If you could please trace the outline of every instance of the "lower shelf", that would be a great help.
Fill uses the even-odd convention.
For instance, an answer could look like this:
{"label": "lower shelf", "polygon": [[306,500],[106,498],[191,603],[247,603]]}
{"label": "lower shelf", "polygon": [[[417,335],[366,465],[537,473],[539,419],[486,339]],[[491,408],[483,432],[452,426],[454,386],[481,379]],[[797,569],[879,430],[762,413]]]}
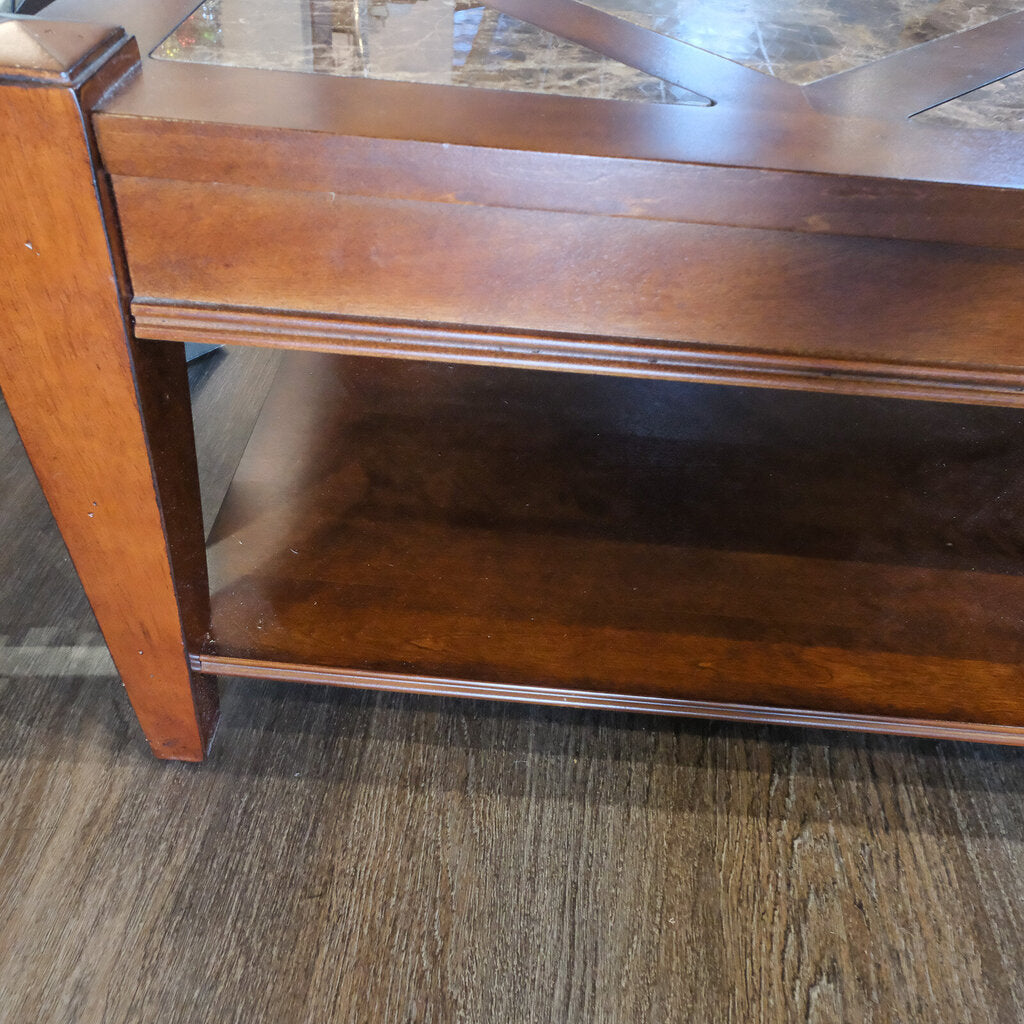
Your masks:
{"label": "lower shelf", "polygon": [[1016,478],[1024,439],[1024,413],[1014,411],[484,368],[301,354],[286,359],[211,535],[209,549],[214,612],[213,640],[197,661],[204,671],[541,701],[1000,739],[1024,724],[1024,576],[1024,484]]}

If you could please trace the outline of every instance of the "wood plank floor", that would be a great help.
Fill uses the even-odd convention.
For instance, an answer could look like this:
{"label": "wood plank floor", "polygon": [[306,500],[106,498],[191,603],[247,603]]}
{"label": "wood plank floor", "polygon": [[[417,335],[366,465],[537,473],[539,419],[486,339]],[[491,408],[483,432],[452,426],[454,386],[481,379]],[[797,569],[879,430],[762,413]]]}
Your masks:
{"label": "wood plank floor", "polygon": [[[203,766],[158,763],[148,754],[9,420],[0,425],[0,1023],[202,1024],[208,1022],[512,1024],[540,1022],[1011,1022],[1024,1017],[1024,753],[1012,749],[239,682],[225,686],[224,716],[211,759]],[[212,492],[237,457],[247,416],[268,374],[264,354],[231,353],[199,372],[197,405],[231,404],[240,432],[205,446],[204,472]],[[251,382],[225,397],[225,378]]]}

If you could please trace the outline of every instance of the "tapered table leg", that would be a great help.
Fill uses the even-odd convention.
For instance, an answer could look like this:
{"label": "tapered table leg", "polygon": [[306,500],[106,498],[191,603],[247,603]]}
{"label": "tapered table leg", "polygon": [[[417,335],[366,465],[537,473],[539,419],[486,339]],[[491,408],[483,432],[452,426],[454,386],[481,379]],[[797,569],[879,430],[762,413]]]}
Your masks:
{"label": "tapered table leg", "polygon": [[209,620],[203,533],[184,358],[179,346],[137,343],[128,325],[124,266],[104,177],[99,172],[88,126],[89,104],[129,74],[137,61],[136,45],[120,29],[31,20],[0,20],[0,383],[31,460],[61,530],[148,741],[157,757],[202,760],[218,713],[214,680],[190,672],[188,648],[198,647]]}

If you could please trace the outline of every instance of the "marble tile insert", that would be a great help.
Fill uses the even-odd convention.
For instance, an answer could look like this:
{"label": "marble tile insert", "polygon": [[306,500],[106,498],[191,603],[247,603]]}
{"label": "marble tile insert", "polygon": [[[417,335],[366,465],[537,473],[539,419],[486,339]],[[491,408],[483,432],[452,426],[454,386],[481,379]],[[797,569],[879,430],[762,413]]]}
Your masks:
{"label": "marble tile insert", "polygon": [[[705,106],[711,101],[470,0],[207,0],[152,53],[155,58],[232,66],[624,100]],[[1022,0],[717,0],[581,0],[592,7],[794,83],[806,83],[952,33],[973,28],[1024,7]],[[1019,130],[1024,103],[1024,78],[1014,76],[916,116],[915,124]]]}
{"label": "marble tile insert", "polygon": [[797,0],[716,0],[707,4],[696,0],[581,0],[589,6],[791,82],[804,84],[946,35],[973,28],[1024,7],[1020,0]]}
{"label": "marble tile insert", "polygon": [[315,72],[344,76],[635,101],[706,106],[709,100],[479,4],[452,0],[306,0],[207,0],[152,53],[154,58],[272,70]]}
{"label": "marble tile insert", "polygon": [[1024,130],[1024,72],[1020,72],[919,114],[912,119],[913,123],[935,127],[990,129],[1019,131]]}

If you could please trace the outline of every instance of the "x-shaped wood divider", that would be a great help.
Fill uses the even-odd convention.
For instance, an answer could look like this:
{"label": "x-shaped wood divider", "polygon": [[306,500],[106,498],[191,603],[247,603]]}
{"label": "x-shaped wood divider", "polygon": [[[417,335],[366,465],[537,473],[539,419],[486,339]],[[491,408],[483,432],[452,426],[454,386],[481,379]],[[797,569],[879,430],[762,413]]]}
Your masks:
{"label": "x-shaped wood divider", "polygon": [[486,5],[639,70],[710,98],[713,102],[782,109],[812,108],[821,113],[900,120],[1024,70],[1024,12],[1014,12],[975,28],[948,35],[801,86],[781,80],[694,45],[654,32],[575,0],[484,0]]}

